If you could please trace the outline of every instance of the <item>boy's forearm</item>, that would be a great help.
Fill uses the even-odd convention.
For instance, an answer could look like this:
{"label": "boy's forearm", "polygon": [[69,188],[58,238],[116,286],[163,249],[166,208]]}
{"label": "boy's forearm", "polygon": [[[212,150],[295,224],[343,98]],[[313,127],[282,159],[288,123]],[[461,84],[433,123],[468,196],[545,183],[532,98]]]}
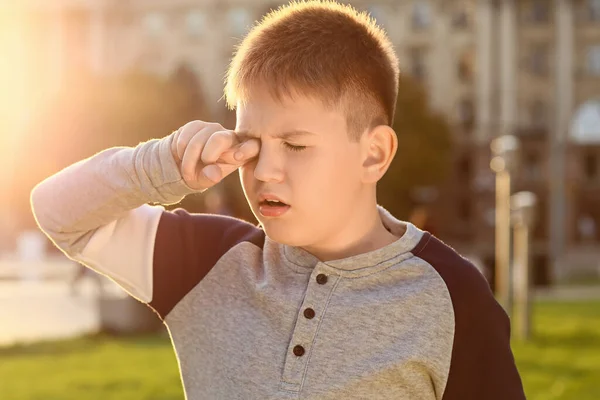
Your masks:
{"label": "boy's forearm", "polygon": [[39,183],[31,192],[31,204],[33,213],[40,228],[62,249],[70,255],[82,250],[86,241],[80,239],[89,232],[118,218],[127,212],[148,203],[175,204],[194,191],[185,184],[171,152],[172,134],[162,139],[153,139],[134,147],[115,147],[107,149],[72,165]]}

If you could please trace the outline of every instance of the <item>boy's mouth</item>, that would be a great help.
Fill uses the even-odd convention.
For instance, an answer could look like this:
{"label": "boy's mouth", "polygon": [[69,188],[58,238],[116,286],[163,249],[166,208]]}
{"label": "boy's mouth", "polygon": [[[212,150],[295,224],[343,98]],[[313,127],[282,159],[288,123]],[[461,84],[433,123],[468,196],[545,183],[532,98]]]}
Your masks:
{"label": "boy's mouth", "polygon": [[264,200],[260,202],[259,205],[276,206],[289,206],[285,203],[280,201],[274,200]]}
{"label": "boy's mouth", "polygon": [[266,199],[259,202],[259,210],[261,214],[266,217],[277,217],[282,215],[287,212],[290,207],[291,206],[281,201],[272,199],[273,200],[266,200]]}

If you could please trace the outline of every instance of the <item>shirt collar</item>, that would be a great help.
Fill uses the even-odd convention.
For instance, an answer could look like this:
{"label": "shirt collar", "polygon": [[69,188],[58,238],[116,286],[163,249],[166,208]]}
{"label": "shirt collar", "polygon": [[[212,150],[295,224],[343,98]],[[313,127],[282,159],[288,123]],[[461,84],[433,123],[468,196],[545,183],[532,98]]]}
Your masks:
{"label": "shirt collar", "polygon": [[[277,244],[284,259],[291,263],[296,272],[303,272],[307,269],[311,269],[320,263],[335,269],[349,271],[363,270],[370,267],[381,266],[381,264],[395,263],[400,261],[399,258],[407,258],[413,255],[410,252],[419,242],[424,232],[409,222],[397,220],[389,211],[378,205],[377,207],[384,226],[393,234],[400,237],[392,243],[381,248],[372,251],[341,259],[321,262],[313,255],[307,251],[299,247],[290,246],[282,244]],[[276,244],[267,237],[266,240]]]}

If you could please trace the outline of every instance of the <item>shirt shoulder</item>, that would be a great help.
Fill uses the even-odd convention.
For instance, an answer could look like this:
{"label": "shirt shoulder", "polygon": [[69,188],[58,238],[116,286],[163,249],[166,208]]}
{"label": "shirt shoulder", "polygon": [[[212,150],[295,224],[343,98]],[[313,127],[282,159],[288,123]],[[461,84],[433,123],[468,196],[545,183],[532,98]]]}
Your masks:
{"label": "shirt shoulder", "polygon": [[452,302],[455,324],[451,362],[447,383],[442,400],[481,398],[497,400],[504,399],[525,399],[523,387],[510,345],[510,321],[506,312],[496,300],[488,282],[483,275],[472,263],[436,237],[426,232],[420,242],[412,251],[415,256],[421,258],[437,271],[445,283]]}
{"label": "shirt shoulder", "polygon": [[194,214],[180,208],[172,211],[166,211],[162,214],[157,230],[153,254],[153,268],[152,301],[148,304],[164,319],[180,300],[196,286],[210,271],[213,267],[230,249],[243,242],[249,242],[260,248],[264,247],[265,235],[263,230],[245,221],[227,216],[208,214]]}
{"label": "shirt shoulder", "polygon": [[432,266],[442,278],[446,284],[450,293],[453,302],[471,301],[477,298],[493,296],[490,285],[484,276],[475,265],[452,248],[429,232],[425,232],[422,238],[412,252],[415,256],[420,258]]}

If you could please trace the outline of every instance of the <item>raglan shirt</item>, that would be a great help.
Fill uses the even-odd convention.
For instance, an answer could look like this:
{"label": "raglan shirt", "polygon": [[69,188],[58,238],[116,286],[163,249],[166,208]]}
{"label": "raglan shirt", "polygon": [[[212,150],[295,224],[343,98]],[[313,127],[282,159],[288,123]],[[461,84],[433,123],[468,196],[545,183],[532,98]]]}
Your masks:
{"label": "raglan shirt", "polygon": [[170,151],[171,136],[138,144],[135,148],[114,147],[70,166],[37,185],[31,193],[32,210],[40,229],[68,256],[113,279],[131,295],[153,308],[168,328],[176,354],[187,399],[340,399],[499,400],[526,399],[510,346],[510,320],[493,295],[484,277],[472,264],[434,236],[392,216],[386,209],[377,206],[384,226],[400,239],[382,248],[349,258],[323,262],[304,250],[274,242],[258,227],[238,219],[219,215],[193,214],[180,208],[168,212],[163,205],[175,204],[193,191],[184,183]]}

